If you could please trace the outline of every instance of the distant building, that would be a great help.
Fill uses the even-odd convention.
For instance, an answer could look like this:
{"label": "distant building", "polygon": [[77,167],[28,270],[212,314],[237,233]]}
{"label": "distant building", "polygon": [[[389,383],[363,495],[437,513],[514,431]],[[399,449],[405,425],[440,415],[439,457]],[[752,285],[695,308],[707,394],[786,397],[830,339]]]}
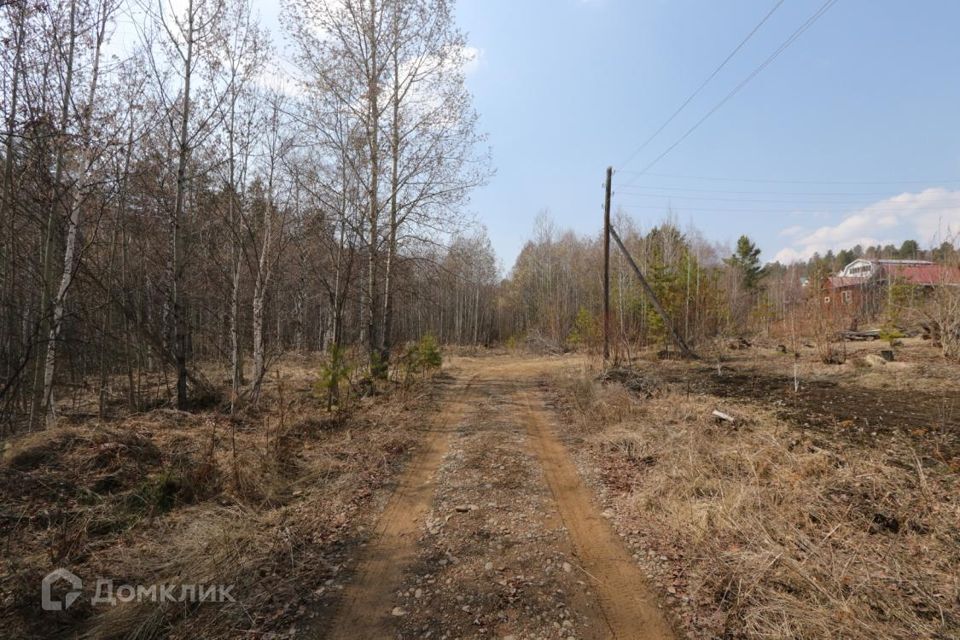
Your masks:
{"label": "distant building", "polygon": [[844,267],[837,275],[829,277],[823,292],[822,304],[854,317],[868,315],[878,311],[882,302],[889,292],[889,284],[904,284],[920,288],[924,293],[940,286],[960,286],[960,268],[946,266],[923,260],[857,259]]}

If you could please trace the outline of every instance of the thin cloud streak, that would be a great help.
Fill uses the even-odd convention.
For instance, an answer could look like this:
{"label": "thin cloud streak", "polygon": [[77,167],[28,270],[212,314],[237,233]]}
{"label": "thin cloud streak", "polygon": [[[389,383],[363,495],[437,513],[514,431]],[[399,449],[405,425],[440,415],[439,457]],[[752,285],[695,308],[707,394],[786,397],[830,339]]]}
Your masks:
{"label": "thin cloud streak", "polygon": [[941,188],[931,188],[918,193],[903,193],[875,203],[845,216],[838,224],[822,226],[811,230],[796,226],[789,227],[780,232],[781,237],[795,238],[789,245],[784,247],[775,255],[774,260],[784,263],[807,260],[817,253],[822,254],[859,245],[863,246],[897,244],[907,239],[915,239],[923,245],[934,245],[951,237],[960,231],[960,191]]}

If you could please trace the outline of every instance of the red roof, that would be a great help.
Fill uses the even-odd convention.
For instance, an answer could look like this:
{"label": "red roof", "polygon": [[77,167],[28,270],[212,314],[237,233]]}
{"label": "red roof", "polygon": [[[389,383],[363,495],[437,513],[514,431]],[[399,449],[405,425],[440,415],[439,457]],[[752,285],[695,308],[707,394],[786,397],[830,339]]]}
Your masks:
{"label": "red roof", "polygon": [[935,264],[919,265],[896,265],[884,264],[883,270],[894,279],[912,284],[929,286],[943,284],[960,285],[960,268]]}
{"label": "red roof", "polygon": [[[960,268],[934,264],[895,264],[887,263],[882,265],[882,272],[878,279],[884,280],[890,277],[896,281],[921,286],[951,285],[960,286]],[[871,279],[867,277],[855,277],[831,276],[828,280],[828,287],[832,289],[838,289],[864,285]]]}

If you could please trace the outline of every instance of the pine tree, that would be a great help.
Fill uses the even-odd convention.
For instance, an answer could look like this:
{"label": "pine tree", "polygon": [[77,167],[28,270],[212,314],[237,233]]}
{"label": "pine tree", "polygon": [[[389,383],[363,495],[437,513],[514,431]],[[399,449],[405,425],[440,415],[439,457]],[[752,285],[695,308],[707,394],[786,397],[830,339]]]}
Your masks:
{"label": "pine tree", "polygon": [[752,242],[748,236],[744,235],[739,238],[736,251],[731,257],[726,260],[727,264],[741,271],[746,289],[751,290],[757,289],[764,274],[764,270],[760,263],[759,257],[760,253],[760,249]]}
{"label": "pine tree", "polygon": [[908,239],[903,242],[897,253],[899,258],[904,259],[917,259],[920,251],[919,245],[916,240]]}

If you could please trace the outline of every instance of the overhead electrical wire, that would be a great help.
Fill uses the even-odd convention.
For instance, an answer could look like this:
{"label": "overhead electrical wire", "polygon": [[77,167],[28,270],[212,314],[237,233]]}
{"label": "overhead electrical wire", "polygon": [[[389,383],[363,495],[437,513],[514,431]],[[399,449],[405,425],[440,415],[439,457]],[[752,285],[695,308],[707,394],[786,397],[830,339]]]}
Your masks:
{"label": "overhead electrical wire", "polygon": [[[635,185],[618,189],[618,192],[633,195],[647,195],[646,190],[667,191],[672,191],[684,193],[695,193],[735,195],[762,195],[830,197],[891,197],[891,190],[864,192],[835,191],[829,192],[805,191],[785,191],[765,190],[761,191],[753,190],[749,191],[741,190],[706,189],[657,185]],[[932,184],[925,181],[923,184]],[[939,181],[946,183],[952,181]]]}
{"label": "overhead electrical wire", "polygon": [[[669,208],[675,208],[679,211],[688,212],[715,213],[745,213],[768,214],[821,214],[829,212],[828,207],[820,208],[795,208],[785,207],[777,209],[759,209],[747,207],[710,207],[706,208],[698,207],[676,206],[669,205]],[[919,207],[912,207],[907,210],[890,206],[878,205],[865,205],[863,206],[854,206],[855,210],[868,210],[873,213],[907,213],[943,211],[960,209],[960,206],[945,205],[941,206],[934,205]],[[665,206],[633,203],[619,203],[618,206],[627,209],[646,209],[662,211]]]}
{"label": "overhead electrical wire", "polygon": [[[632,197],[659,198],[716,202],[758,203],[777,204],[783,204],[787,205],[795,203],[801,204],[850,206],[855,205],[856,201],[828,200],[804,198],[777,199],[757,198],[740,198],[709,196],[690,196],[674,194],[648,193],[641,193],[629,192],[626,194]],[[887,195],[887,199],[894,197]]]}
{"label": "overhead electrical wire", "polygon": [[673,179],[730,182],[757,183],[763,184],[822,185],[890,185],[913,184],[952,183],[960,183],[960,178],[917,180],[876,180],[872,181],[808,180],[788,180],[757,178],[744,178],[701,176],[693,176],[670,174],[649,173],[645,172],[624,170],[619,170],[616,172],[631,175]]}
{"label": "overhead electrical wire", "polygon": [[626,166],[656,138],[718,74],[727,64],[757,32],[781,6],[785,0],[778,0],[770,10],[711,73],[679,106],[643,143],[636,148],[620,166]]}
{"label": "overhead electrical wire", "polygon": [[839,0],[827,0],[782,43],[764,62],[759,65],[717,103],[701,118],[675,141],[637,173],[634,182],[642,176],[677,147],[710,117],[736,95],[769,65],[774,61],[828,11],[836,4]]}

